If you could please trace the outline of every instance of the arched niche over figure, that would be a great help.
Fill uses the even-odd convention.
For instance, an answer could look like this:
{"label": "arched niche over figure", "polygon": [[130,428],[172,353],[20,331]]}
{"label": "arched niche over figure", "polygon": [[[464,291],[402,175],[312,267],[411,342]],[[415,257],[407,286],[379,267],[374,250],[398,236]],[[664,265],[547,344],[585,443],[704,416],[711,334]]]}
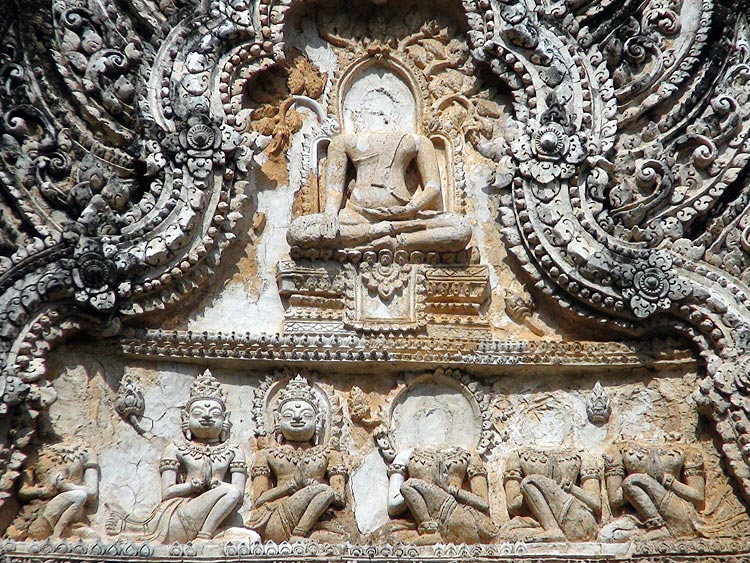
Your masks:
{"label": "arched niche over figure", "polygon": [[393,437],[393,445],[397,452],[417,447],[436,447],[446,445],[456,445],[468,450],[474,450],[479,443],[482,427],[481,413],[476,399],[456,381],[431,374],[414,382],[403,390],[395,399],[391,411],[389,428]]}
{"label": "arched niche over figure", "polygon": [[457,252],[466,248],[472,236],[471,227],[463,217],[447,211],[445,195],[452,192],[445,140],[433,135],[429,137],[423,129],[425,106],[418,81],[407,68],[394,57],[365,55],[344,71],[335,91],[337,117],[342,130],[331,138],[322,154],[323,142],[316,147],[316,158],[320,161],[318,197],[322,211],[299,217],[292,221],[287,237],[289,244],[302,249],[379,250],[418,252]]}
{"label": "arched niche over figure", "polygon": [[351,70],[342,82],[339,114],[341,118],[343,132],[353,134],[361,133],[371,130],[389,130],[416,133],[418,129],[417,120],[421,112],[420,105],[402,70],[392,64],[387,65],[366,58],[362,63]]}
{"label": "arched niche over figure", "polygon": [[393,401],[386,430],[376,431],[376,440],[384,460],[388,463],[387,512],[391,519],[375,533],[391,542],[406,542],[424,545],[438,543],[488,543],[498,534],[490,516],[488,479],[482,454],[492,440],[485,410],[487,402],[481,391],[469,389],[461,379],[462,373],[439,371],[416,378],[400,391]]}

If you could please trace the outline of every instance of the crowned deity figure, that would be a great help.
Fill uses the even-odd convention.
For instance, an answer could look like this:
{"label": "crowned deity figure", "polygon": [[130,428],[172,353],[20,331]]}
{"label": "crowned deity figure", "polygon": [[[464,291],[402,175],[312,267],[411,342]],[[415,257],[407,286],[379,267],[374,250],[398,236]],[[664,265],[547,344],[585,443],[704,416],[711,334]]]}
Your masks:
{"label": "crowned deity figure", "polygon": [[487,543],[495,537],[497,530],[490,518],[487,472],[479,455],[468,451],[461,446],[424,446],[403,451],[396,456],[389,468],[388,511],[391,517],[396,517],[408,511],[417,523],[417,536],[413,542],[423,545],[448,542],[455,543]]}
{"label": "crowned deity figure", "polygon": [[218,381],[207,370],[191,384],[189,400],[182,410],[182,429],[185,439],[167,446],[159,463],[162,501],[146,519],[140,520],[112,513],[107,524],[109,534],[123,533],[151,541],[166,543],[178,542],[182,543],[199,539],[212,539],[222,524],[241,504],[247,478],[247,466],[243,450],[236,444],[227,440],[230,426],[225,400]]}
{"label": "crowned deity figure", "polygon": [[[452,252],[464,249],[472,237],[471,228],[463,217],[442,210],[442,192],[440,171],[435,146],[428,137],[414,132],[415,126],[395,108],[399,102],[390,91],[373,87],[366,93],[351,118],[353,131],[336,135],[329,144],[325,169],[325,206],[323,212],[299,217],[292,221],[287,237],[289,244],[302,248],[352,249],[379,249]],[[355,169],[354,177],[350,179],[346,173],[349,168]]]}
{"label": "crowned deity figure", "polygon": [[341,455],[330,442],[325,442],[324,431],[325,413],[315,392],[304,377],[298,375],[289,381],[279,393],[273,409],[274,425],[273,442],[256,452],[251,471],[252,483],[253,510],[246,522],[247,526],[255,530],[267,541],[299,541],[310,537],[314,527],[329,508],[342,509],[345,505],[345,486],[348,472]]}
{"label": "crowned deity figure", "polygon": [[78,446],[62,443],[42,446],[22,475],[19,497],[25,503],[21,511],[7,531],[8,537],[18,540],[56,538],[71,536],[88,537],[93,533],[86,524],[86,507],[95,504],[98,499],[99,489],[99,467],[96,454]]}
{"label": "crowned deity figure", "polygon": [[635,515],[627,514],[607,525],[602,531],[602,539],[625,541],[634,537],[650,540],[667,537],[693,537],[701,535],[703,524],[699,512],[703,509],[705,498],[705,478],[703,456],[697,448],[680,444],[671,445],[624,443],[609,451],[605,457],[606,488],[612,510],[634,508]]}
{"label": "crowned deity figure", "polygon": [[502,534],[518,540],[531,541],[586,541],[595,539],[598,531],[598,521],[601,514],[600,481],[600,469],[591,457],[576,451],[547,451],[530,449],[511,454],[506,462],[504,480],[508,511],[514,518],[503,526]]}

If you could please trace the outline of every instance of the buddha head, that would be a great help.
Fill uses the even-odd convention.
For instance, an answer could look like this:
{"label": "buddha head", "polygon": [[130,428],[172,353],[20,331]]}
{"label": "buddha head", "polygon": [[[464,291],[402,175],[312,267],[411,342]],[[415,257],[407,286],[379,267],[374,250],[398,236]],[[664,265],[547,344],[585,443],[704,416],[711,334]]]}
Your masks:
{"label": "buddha head", "polygon": [[190,398],[182,410],[182,430],[188,440],[195,440],[203,442],[214,442],[227,440],[230,425],[224,397],[218,382],[212,375],[208,369],[195,380],[190,389]]}
{"label": "buddha head", "polygon": [[400,132],[415,132],[417,104],[410,87],[393,68],[377,65],[371,65],[357,73],[349,84],[344,97],[343,108],[343,130],[348,133],[379,132],[387,131]]}
{"label": "buddha head", "polygon": [[323,413],[315,393],[304,377],[297,375],[280,391],[274,413],[275,425],[275,434],[278,440],[293,443],[318,443],[323,431]]}

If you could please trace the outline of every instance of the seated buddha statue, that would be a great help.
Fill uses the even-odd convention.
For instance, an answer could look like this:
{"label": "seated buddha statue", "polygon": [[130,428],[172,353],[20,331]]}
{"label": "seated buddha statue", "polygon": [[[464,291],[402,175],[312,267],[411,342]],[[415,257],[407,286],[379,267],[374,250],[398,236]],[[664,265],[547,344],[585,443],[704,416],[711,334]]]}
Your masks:
{"label": "seated buddha statue", "polygon": [[[323,212],[301,216],[292,221],[287,237],[290,245],[302,248],[351,249],[375,249],[388,248],[392,250],[453,252],[463,250],[471,239],[471,228],[464,218],[455,214],[441,211],[442,190],[436,150],[431,140],[425,136],[408,131],[406,124],[393,119],[394,112],[384,111],[383,104],[393,103],[388,96],[373,90],[353,117],[354,132],[338,134],[329,144],[325,172],[325,207]],[[418,182],[408,181],[411,169],[417,172]],[[355,172],[354,178],[347,183],[347,171],[351,167]]]}

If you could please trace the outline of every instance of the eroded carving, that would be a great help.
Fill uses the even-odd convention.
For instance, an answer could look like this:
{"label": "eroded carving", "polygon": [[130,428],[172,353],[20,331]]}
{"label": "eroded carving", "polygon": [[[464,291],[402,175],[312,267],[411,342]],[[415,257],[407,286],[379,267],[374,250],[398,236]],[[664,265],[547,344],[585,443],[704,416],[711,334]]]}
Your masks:
{"label": "eroded carving", "polygon": [[99,492],[99,467],[96,454],[81,446],[63,443],[42,446],[35,455],[22,475],[19,497],[25,503],[21,512],[7,530],[8,537],[18,540],[72,537],[86,538],[94,536],[95,532],[87,526],[87,511],[97,503]]}
{"label": "eroded carving", "polygon": [[[584,541],[596,538],[602,509],[600,494],[600,469],[592,457],[576,451],[550,451],[527,449],[511,455],[506,461],[504,483],[509,514],[516,517],[503,527],[503,532],[513,538],[528,541]],[[530,514],[531,518],[523,515]]]}
{"label": "eroded carving", "polygon": [[191,384],[189,400],[182,409],[182,429],[186,439],[167,446],[159,463],[162,501],[144,520],[112,511],[107,524],[110,535],[123,534],[161,543],[187,542],[199,539],[211,539],[230,514],[234,512],[241,503],[247,478],[247,466],[243,450],[235,443],[228,441],[230,423],[223,393],[217,380],[207,370]]}
{"label": "eroded carving", "polygon": [[[407,522],[395,520],[387,527],[392,540],[413,542],[424,545],[439,543],[488,543],[494,539],[498,531],[490,516],[489,487],[486,468],[478,450],[489,445],[490,439],[486,435],[479,439],[481,430],[463,426],[482,406],[472,394],[465,396],[461,383],[450,378],[460,378],[462,374],[442,371],[417,381],[403,392],[393,412],[392,424],[397,423],[399,427],[392,433],[381,430],[375,434],[380,453],[388,463],[388,514],[393,518],[408,516]],[[450,441],[460,435],[462,443],[473,444],[473,450]],[[407,447],[393,456],[394,449],[399,442]],[[460,431],[451,426],[455,424],[461,425]]]}
{"label": "eroded carving", "polygon": [[[343,455],[336,449],[336,442],[326,430],[326,425],[330,424],[330,415],[321,403],[316,393],[304,377],[298,375],[286,383],[273,404],[272,414],[274,427],[272,441],[255,454],[252,470],[253,511],[246,523],[250,527],[258,531],[265,541],[296,541],[310,537],[325,537],[341,540],[347,534],[334,522],[319,522],[328,508],[341,509],[346,505],[345,487],[348,471]],[[263,420],[256,419],[259,424],[264,424]]]}
{"label": "eroded carving", "polygon": [[651,540],[669,537],[700,537],[702,524],[700,514],[705,504],[705,483],[704,462],[701,452],[695,448],[678,444],[648,444],[626,443],[612,449],[605,458],[606,489],[611,506],[615,511],[628,506],[635,514],[622,517],[607,525],[601,532],[602,539],[621,541],[634,537]]}
{"label": "eroded carving", "polygon": [[[346,113],[344,132],[332,139],[328,148],[326,169],[325,206],[323,213],[303,216],[294,220],[288,233],[289,244],[303,248],[387,249],[394,250],[446,252],[463,250],[471,239],[471,228],[461,217],[442,211],[441,181],[435,148],[431,139],[417,132],[415,102],[409,103],[405,96],[414,97],[401,79],[388,67],[374,65],[365,71],[359,81],[372,83],[362,88],[360,106]],[[416,186],[408,185],[407,169],[413,162],[420,177]],[[347,182],[347,165],[352,165],[356,172],[353,182]]]}
{"label": "eroded carving", "polygon": [[603,424],[607,422],[611,413],[611,405],[609,397],[601,383],[597,381],[594,386],[586,404],[586,411],[588,420],[594,424]]}

